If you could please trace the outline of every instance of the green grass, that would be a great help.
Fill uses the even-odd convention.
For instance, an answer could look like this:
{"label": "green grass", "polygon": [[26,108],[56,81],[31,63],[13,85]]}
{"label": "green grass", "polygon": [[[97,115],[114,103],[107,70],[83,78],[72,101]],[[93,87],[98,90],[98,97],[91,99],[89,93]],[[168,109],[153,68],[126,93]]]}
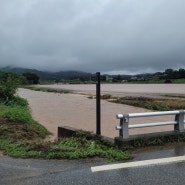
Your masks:
{"label": "green grass", "polygon": [[173,83],[180,84],[184,84],[185,83],[185,79],[175,79],[174,78]]}
{"label": "green grass", "polygon": [[41,151],[37,151],[32,149],[33,148],[31,144],[24,144],[20,142],[21,143],[15,143],[15,142],[8,139],[0,139],[0,148],[3,152],[3,153],[12,157],[21,158],[35,158],[44,157],[44,156]]}
{"label": "green grass", "polygon": [[11,106],[18,106],[26,108],[28,108],[28,101],[27,100],[22,98],[18,96],[14,96],[13,99],[6,103],[6,105]]}
{"label": "green grass", "polygon": [[110,161],[124,160],[129,159],[131,158],[131,154],[128,153],[117,148],[113,143],[106,141],[99,137],[95,135],[94,136],[91,134],[87,132],[77,132],[77,134],[72,137],[63,139],[56,145],[51,147],[47,156],[47,158],[63,158],[74,159],[92,157],[98,156],[104,158],[108,159]]}
{"label": "green grass", "polygon": [[134,106],[139,107],[145,108],[151,110],[162,111],[177,110],[181,109],[185,109],[185,100],[181,99],[164,99],[156,98],[138,97],[128,97],[116,98],[114,97],[115,100],[111,100],[111,102],[125,104]]}
{"label": "green grass", "polygon": [[85,132],[77,132],[77,134],[72,137],[66,138],[64,138],[57,142],[53,143],[48,143],[44,142],[36,143],[28,141],[23,141],[21,142],[17,140],[13,140],[9,138],[1,138],[0,136],[0,150],[2,150],[4,154],[14,157],[28,158],[30,157],[34,158],[57,159],[74,159],[94,157],[99,157],[107,159],[109,161],[116,161],[130,159],[132,158],[131,154],[127,152],[120,149],[112,143],[107,141],[102,140],[104,139],[94,137],[94,138],[89,137],[90,134]]}
{"label": "green grass", "polygon": [[19,106],[10,106],[12,107],[8,107],[4,112],[4,115],[2,116],[3,118],[9,120],[7,121],[18,123],[16,122],[23,123],[30,123],[30,124],[34,122],[34,120],[33,120],[31,115],[29,111],[24,108],[23,108]]}
{"label": "green grass", "polygon": [[180,143],[185,142],[185,131],[181,133],[179,133],[166,135],[160,136],[156,136],[149,138],[145,138],[145,137],[133,139],[130,143],[128,142],[121,146],[121,145],[119,142],[120,147],[126,150],[130,149],[130,151],[140,149],[146,147],[163,146],[167,144]]}

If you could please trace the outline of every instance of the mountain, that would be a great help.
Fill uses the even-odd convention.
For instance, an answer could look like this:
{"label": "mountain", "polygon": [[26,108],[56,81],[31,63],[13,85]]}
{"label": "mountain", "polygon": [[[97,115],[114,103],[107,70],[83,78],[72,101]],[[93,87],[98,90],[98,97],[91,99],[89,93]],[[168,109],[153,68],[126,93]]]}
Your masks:
{"label": "mountain", "polygon": [[0,71],[5,72],[11,72],[19,74],[25,73],[29,72],[37,74],[40,78],[40,79],[45,80],[60,80],[64,79],[64,80],[68,79],[77,78],[90,78],[91,74],[92,73],[88,73],[80,71],[67,71],[53,72],[41,71],[34,69],[20,68],[16,67],[6,66],[8,67],[0,68]]}

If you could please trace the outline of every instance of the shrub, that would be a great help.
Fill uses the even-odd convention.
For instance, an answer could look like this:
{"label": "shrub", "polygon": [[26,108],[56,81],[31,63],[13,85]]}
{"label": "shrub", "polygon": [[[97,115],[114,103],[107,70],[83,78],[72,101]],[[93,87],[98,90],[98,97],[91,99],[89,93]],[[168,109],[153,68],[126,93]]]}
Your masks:
{"label": "shrub", "polygon": [[37,74],[30,72],[26,72],[28,73],[23,73],[23,75],[27,80],[29,84],[39,84],[39,76]]}
{"label": "shrub", "polygon": [[18,106],[27,108],[28,106],[29,105],[27,100],[18,96],[14,96],[8,103],[7,101],[7,105],[14,106]]}
{"label": "shrub", "polygon": [[15,94],[18,87],[18,83],[19,83],[17,78],[15,78],[14,74],[8,73],[4,73],[3,76],[1,74],[0,85],[0,100],[5,103],[6,103],[13,99],[14,95]]}
{"label": "shrub", "polygon": [[172,83],[172,81],[168,79],[167,80],[166,79],[164,83]]}
{"label": "shrub", "polygon": [[16,87],[14,87],[10,85],[2,85],[4,86],[0,86],[0,100],[4,102],[6,102],[10,101],[13,97],[16,91]]}

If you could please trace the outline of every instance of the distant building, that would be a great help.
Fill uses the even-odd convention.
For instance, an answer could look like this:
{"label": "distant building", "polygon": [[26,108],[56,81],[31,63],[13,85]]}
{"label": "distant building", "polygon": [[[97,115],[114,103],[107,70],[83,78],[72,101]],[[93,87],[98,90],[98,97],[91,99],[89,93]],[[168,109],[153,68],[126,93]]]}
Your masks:
{"label": "distant building", "polygon": [[132,79],[130,80],[138,80],[138,77],[134,76],[130,78]]}

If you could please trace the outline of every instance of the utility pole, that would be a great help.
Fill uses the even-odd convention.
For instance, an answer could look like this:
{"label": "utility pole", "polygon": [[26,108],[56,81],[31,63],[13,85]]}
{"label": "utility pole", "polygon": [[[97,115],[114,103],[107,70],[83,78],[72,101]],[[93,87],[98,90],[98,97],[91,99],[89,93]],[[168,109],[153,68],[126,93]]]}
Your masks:
{"label": "utility pole", "polygon": [[96,72],[96,133],[97,135],[101,135],[101,107],[100,100],[101,98],[100,95],[101,97],[100,93],[101,89],[100,91],[100,83],[101,79],[100,76],[100,72]]}

